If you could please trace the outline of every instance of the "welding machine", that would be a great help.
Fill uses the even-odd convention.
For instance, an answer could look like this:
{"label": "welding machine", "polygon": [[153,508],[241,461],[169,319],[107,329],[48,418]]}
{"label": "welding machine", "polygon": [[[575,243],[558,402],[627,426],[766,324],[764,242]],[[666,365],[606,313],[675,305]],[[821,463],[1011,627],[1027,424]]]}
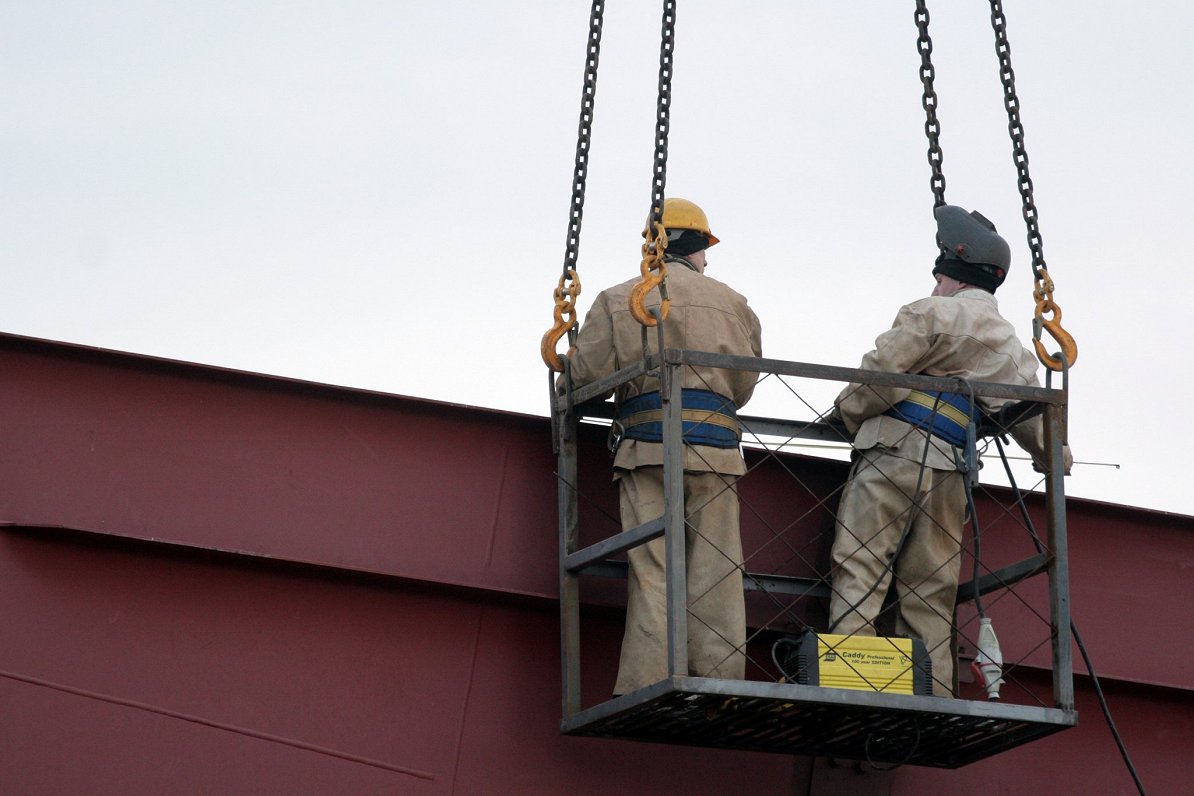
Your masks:
{"label": "welding machine", "polygon": [[797,637],[784,637],[778,640],[773,650],[775,661],[788,681],[801,684],[899,694],[932,695],[932,676],[931,661],[922,640],[910,638],[825,634],[808,631]]}

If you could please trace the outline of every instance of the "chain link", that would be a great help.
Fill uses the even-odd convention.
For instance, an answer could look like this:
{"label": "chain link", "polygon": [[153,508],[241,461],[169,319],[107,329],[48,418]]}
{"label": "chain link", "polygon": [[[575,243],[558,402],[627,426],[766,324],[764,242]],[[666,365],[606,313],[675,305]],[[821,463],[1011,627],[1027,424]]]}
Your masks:
{"label": "chain link", "polygon": [[595,100],[604,8],[604,0],[594,0],[592,6],[578,131],[570,212],[563,269],[563,275],[567,276],[569,271],[576,269],[578,257],[592,128]]}
{"label": "chain link", "polygon": [[675,38],[676,0],[664,0],[663,7],[655,135],[655,146],[652,176],[652,190],[651,209],[645,231],[641,265],[642,279],[630,293],[630,310],[633,317],[643,326],[655,326],[658,321],[645,310],[644,298],[654,287],[659,286],[661,298],[660,317],[665,319],[670,305],[667,295],[665,258],[667,237],[662,224],[670,121],[672,62]]}
{"label": "chain link", "polygon": [[926,114],[925,131],[929,144],[927,156],[932,172],[930,185],[934,198],[934,207],[944,205],[945,180],[942,169],[943,155],[939,142],[941,128],[937,116],[938,98],[934,88],[935,70],[931,58],[933,47],[928,28],[929,16],[925,0],[917,0],[915,18],[918,31],[917,47],[921,55],[920,75],[923,87],[922,104]]}
{"label": "chain link", "polygon": [[1039,287],[1041,279],[1040,273],[1045,267],[1042,245],[1033,195],[1033,185],[1028,168],[1028,158],[1024,144],[1024,131],[1019,114],[1019,103],[1015,87],[1015,78],[1010,59],[1010,48],[1006,34],[1006,20],[999,0],[991,0],[991,23],[995,34],[997,55],[999,60],[1000,78],[1004,93],[1004,103],[1008,118],[1008,128],[1013,148],[1013,161],[1017,171],[1017,184],[1022,199],[1023,215],[1027,228],[1029,245],[1032,257],[1032,265]]}
{"label": "chain link", "polygon": [[566,333],[572,343],[576,333],[575,301],[580,292],[580,284],[577,274],[579,248],[595,100],[604,8],[604,0],[593,0],[591,12],[577,141],[566,247],[560,282],[554,292],[555,305],[554,312],[555,324],[544,336],[541,342],[541,354],[546,365],[553,371],[561,372],[564,366],[554,347]]}
{"label": "chain link", "polygon": [[[1056,372],[1073,365],[1077,357],[1077,345],[1073,338],[1061,326],[1061,308],[1053,301],[1054,284],[1048,273],[1043,253],[1043,246],[1033,194],[1033,184],[1028,170],[1029,162],[1024,142],[1024,132],[1019,113],[1019,102],[1015,87],[1015,75],[1011,63],[1010,46],[1006,33],[1006,20],[1000,0],[990,0],[992,28],[995,34],[996,53],[999,59],[1000,77],[1004,93],[1004,103],[1008,118],[1008,128],[1013,148],[1013,160],[1017,173],[1017,184],[1022,200],[1022,213],[1027,229],[1027,239],[1031,254],[1035,286],[1033,294],[1036,305],[1034,316],[1034,346],[1043,365]],[[1039,338],[1042,327],[1061,345],[1065,360],[1047,354]]]}
{"label": "chain link", "polygon": [[664,0],[663,9],[657,102],[657,116],[655,132],[655,146],[653,167],[651,227],[662,222],[670,123],[671,88],[676,6],[675,0]]}

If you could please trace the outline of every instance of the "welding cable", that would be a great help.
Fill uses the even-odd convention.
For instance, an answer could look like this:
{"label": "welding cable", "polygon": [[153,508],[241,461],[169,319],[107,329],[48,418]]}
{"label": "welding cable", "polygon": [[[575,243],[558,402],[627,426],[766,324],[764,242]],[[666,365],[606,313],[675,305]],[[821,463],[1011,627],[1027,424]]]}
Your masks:
{"label": "welding cable", "polygon": [[781,663],[777,652],[781,646],[789,647],[794,645],[794,641],[790,637],[782,636],[773,643],[771,650],[771,656],[773,664],[782,677],[789,682],[797,682],[797,680],[789,675],[787,668]]}
{"label": "welding cable", "polygon": [[[974,604],[979,617],[985,617],[980,591],[977,587],[980,572],[981,552],[981,530],[973,494],[973,484],[978,482],[976,472],[979,460],[977,452],[977,432],[974,416],[977,407],[973,387],[969,381],[958,377],[958,381],[968,390],[971,409],[967,432],[964,473],[963,481],[968,513],[973,535],[973,555],[972,580],[975,585]],[[954,450],[955,462],[959,460],[956,446]]]}
{"label": "welding cable", "polygon": [[981,619],[986,616],[982,602],[981,591],[978,587],[978,581],[980,572],[981,552],[981,531],[974,500],[972,488],[968,479],[964,479],[964,488],[973,536],[973,552],[972,581],[975,585],[973,602],[978,615]]}
{"label": "welding cable", "polygon": [[[1111,715],[1107,700],[1075,622],[1071,616],[1070,629],[1091,678],[1100,707],[1106,722],[1112,734],[1121,756],[1141,796],[1146,796],[1145,790],[1134,766],[1121,736]],[[994,436],[996,444],[1023,520],[1039,555],[1045,554],[1045,548],[1038,535],[1025,505],[1023,495],[1016,482],[1002,443],[999,437]]]}
{"label": "welding cable", "polygon": [[[874,731],[868,734],[864,743],[864,753],[868,764],[876,771],[891,771],[902,766],[910,760],[917,750],[921,741],[921,732],[919,720],[913,715],[913,726],[916,731],[916,736],[903,760],[889,765],[881,766],[871,759],[870,747],[871,741],[874,736]],[[883,740],[881,735],[879,740]]]}

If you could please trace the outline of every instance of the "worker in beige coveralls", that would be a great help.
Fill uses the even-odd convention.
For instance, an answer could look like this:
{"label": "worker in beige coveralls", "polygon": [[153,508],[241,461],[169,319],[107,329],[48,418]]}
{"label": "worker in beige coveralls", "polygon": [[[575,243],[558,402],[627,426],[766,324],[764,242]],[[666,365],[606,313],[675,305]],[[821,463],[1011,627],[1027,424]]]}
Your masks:
{"label": "worker in beige coveralls", "polygon": [[[834,539],[830,633],[871,635],[894,573],[898,605],[895,634],[923,640],[931,656],[935,695],[953,696],[954,657],[951,647],[955,601],[961,561],[960,551],[967,503],[960,464],[970,397],[957,393],[929,394],[911,390],[851,384],[836,398],[834,413],[854,435],[855,459],[840,503]],[[881,335],[858,367],[862,369],[1038,387],[1035,356],[1019,343],[1013,326],[1000,315],[994,293],[1005,278],[1010,262],[1010,247],[985,217],[946,204],[935,209],[940,253],[933,270],[936,283],[931,295],[901,308],[891,329]],[[1036,468],[1043,471],[1046,459],[1042,418],[1037,417],[1013,427],[1010,434],[1032,457]],[[982,409],[995,410],[1008,401],[978,397]],[[1066,445],[1064,467],[1067,475],[1072,459]]]}
{"label": "worker in beige coveralls", "polygon": [[[684,413],[684,508],[686,523],[689,675],[743,680],[745,668],[745,624],[737,479],[745,473],[735,412],[750,399],[758,374],[731,370],[686,367],[680,371]],[[723,283],[704,275],[707,248],[718,243],[701,208],[685,199],[666,199],[662,221],[667,233],[667,289],[671,307],[664,323],[665,347],[761,357],[761,325],[745,298]],[[619,487],[622,530],[627,530],[662,516],[664,507],[661,424],[649,414],[661,407],[658,378],[643,376],[617,389],[618,417],[614,425],[616,441],[613,476]],[[629,550],[628,614],[614,694],[624,694],[668,677],[665,572],[665,543],[662,537]],[[639,279],[633,279],[602,292],[587,315],[570,358],[573,384],[579,387],[643,359],[642,328],[629,311],[629,295]],[[647,307],[660,305],[657,288],[643,301]]]}

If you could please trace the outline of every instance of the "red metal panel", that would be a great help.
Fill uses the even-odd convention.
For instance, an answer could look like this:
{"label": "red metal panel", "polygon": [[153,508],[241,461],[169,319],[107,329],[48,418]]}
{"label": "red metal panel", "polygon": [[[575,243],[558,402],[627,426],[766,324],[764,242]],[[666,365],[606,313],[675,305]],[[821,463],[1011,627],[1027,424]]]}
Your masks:
{"label": "red metal panel", "polygon": [[[559,736],[555,615],[550,611],[325,578],[68,542],[10,530],[0,535],[0,591],[6,604],[23,606],[0,615],[0,637],[14,641],[0,646],[0,793],[83,792],[98,794],[185,792],[592,793],[722,793],[747,783],[758,793],[804,793],[808,760]],[[891,779],[893,794],[1025,792],[1131,793],[1131,787],[1088,689],[1079,688],[1080,727],[952,773],[904,767]],[[1194,703],[1164,690],[1110,690],[1116,718],[1150,792],[1179,793],[1194,772],[1187,752],[1194,740]],[[590,616],[585,618],[590,657],[607,663],[593,674],[608,687],[619,636],[617,620]],[[821,777],[819,793],[859,792],[851,776]]]}
{"label": "red metal panel", "polygon": [[555,544],[526,544],[527,539],[550,540],[555,536],[556,498],[550,442],[543,420],[344,390],[0,337],[0,369],[7,375],[0,391],[0,478],[7,487],[0,496],[0,521],[71,527],[444,582],[544,595],[556,593]]}
{"label": "red metal panel", "polygon": [[1135,682],[1167,685],[1194,692],[1194,667],[1179,662],[1194,659],[1194,562],[1194,518],[1087,503],[1071,514],[1072,613],[1099,674]]}
{"label": "red metal panel", "polygon": [[[3,613],[0,636],[10,641],[0,648],[6,708],[0,750],[39,743],[38,753],[9,759],[0,769],[0,792],[86,792],[90,793],[241,792],[247,782],[267,781],[312,793],[310,783],[343,781],[345,792],[443,793],[442,780],[452,769],[459,725],[463,721],[470,660],[464,651],[477,632],[476,606],[363,586],[51,541],[10,532],[3,534],[0,582],[6,605],[20,604],[24,610]],[[7,708],[25,705],[18,715]]]}
{"label": "red metal panel", "polygon": [[[503,591],[553,596],[556,588],[554,467],[545,420],[275,379],[0,335],[0,364],[7,376],[0,392],[0,475],[7,487],[0,496],[0,520],[75,527]],[[1125,632],[1141,640],[1194,638],[1194,614],[1164,608],[1194,601],[1194,579],[1183,576],[1194,567],[1194,519],[1071,499],[1069,509],[1074,615],[1103,675],[1194,690],[1194,671],[1172,666],[1164,645],[1120,643]],[[745,547],[749,553],[767,543],[774,530],[795,527],[785,545],[772,545],[748,563],[753,570],[809,575],[823,565],[829,513],[815,504],[824,497],[832,508],[841,464],[786,456],[783,467],[758,465],[743,482]],[[609,535],[617,531],[617,510],[600,428],[585,431],[581,472],[585,534]],[[1012,562],[1034,553],[1029,539],[994,501],[980,494],[979,510],[984,522],[984,559],[991,564]],[[1031,660],[1047,666],[1047,645],[1040,645],[1040,621],[1016,601],[1004,601],[995,617],[1008,650],[1036,650]],[[609,584],[586,592],[598,599],[617,601],[621,591]],[[1043,513],[1035,501],[1031,508],[1043,533]],[[1007,504],[1006,489],[989,492]],[[1040,581],[1023,588],[1040,595]]]}
{"label": "red metal panel", "polygon": [[[746,773],[769,792],[789,792],[798,763],[789,758],[560,737],[556,613],[531,604],[496,604],[490,599],[420,593],[402,585],[362,584],[232,562],[207,562],[69,541],[9,529],[0,535],[0,589],[5,605],[23,607],[0,615],[0,692],[0,793],[217,793],[606,794],[613,786],[632,792],[722,794],[728,775]],[[616,657],[617,633],[597,627],[593,637],[606,661]]]}
{"label": "red metal panel", "polygon": [[[993,794],[1134,794],[1138,792],[1100,712],[1095,695],[1087,683],[1082,681],[1076,689],[1079,726],[955,771],[902,767],[893,781],[891,796],[920,796],[945,792],[954,796],[989,796]],[[1189,751],[1194,748],[1194,697],[1161,690],[1113,687],[1107,691],[1113,716],[1148,794],[1189,794],[1194,777],[1194,764]],[[1042,696],[1048,696],[1047,684],[1041,683]]]}
{"label": "red metal panel", "polygon": [[[495,591],[554,598],[556,587],[556,496],[547,420],[254,376],[0,335],[0,480],[0,521],[74,527],[107,534],[234,551],[475,589],[467,600],[381,586],[51,541],[9,531],[0,533],[0,590],[8,608],[0,617],[0,792],[89,792],[236,791],[261,781],[283,792],[485,792],[605,792],[609,789],[720,793],[749,781],[761,791],[801,792],[809,761],[558,737],[558,640],[555,613],[491,602]],[[1114,710],[1147,783],[1183,784],[1192,778],[1188,749],[1194,670],[1176,664],[1191,657],[1194,615],[1184,609],[1194,599],[1194,519],[1078,500],[1069,503],[1074,615],[1102,676],[1173,687],[1133,692],[1110,682]],[[1097,712],[1080,684],[1081,727],[952,774],[901,769],[893,781],[958,793],[1035,790],[1037,769],[1048,766],[1055,789],[1099,792],[1100,783],[1121,782],[1121,768]],[[801,549],[817,550],[827,523],[823,509],[805,513],[841,479],[841,467],[791,456],[781,468],[765,464],[744,481],[746,547],[793,523]],[[585,529],[608,534],[617,528],[616,502],[599,429],[589,429],[583,467]],[[585,616],[586,698],[602,698],[612,679],[621,619],[617,609]],[[1029,542],[995,523],[983,546],[993,560],[1015,560],[1031,553]],[[585,591],[616,603],[621,586],[608,581]],[[1005,644],[1016,642],[1016,622],[998,627]],[[814,488],[794,487],[784,468],[791,468]],[[817,569],[819,551],[796,566]]]}

